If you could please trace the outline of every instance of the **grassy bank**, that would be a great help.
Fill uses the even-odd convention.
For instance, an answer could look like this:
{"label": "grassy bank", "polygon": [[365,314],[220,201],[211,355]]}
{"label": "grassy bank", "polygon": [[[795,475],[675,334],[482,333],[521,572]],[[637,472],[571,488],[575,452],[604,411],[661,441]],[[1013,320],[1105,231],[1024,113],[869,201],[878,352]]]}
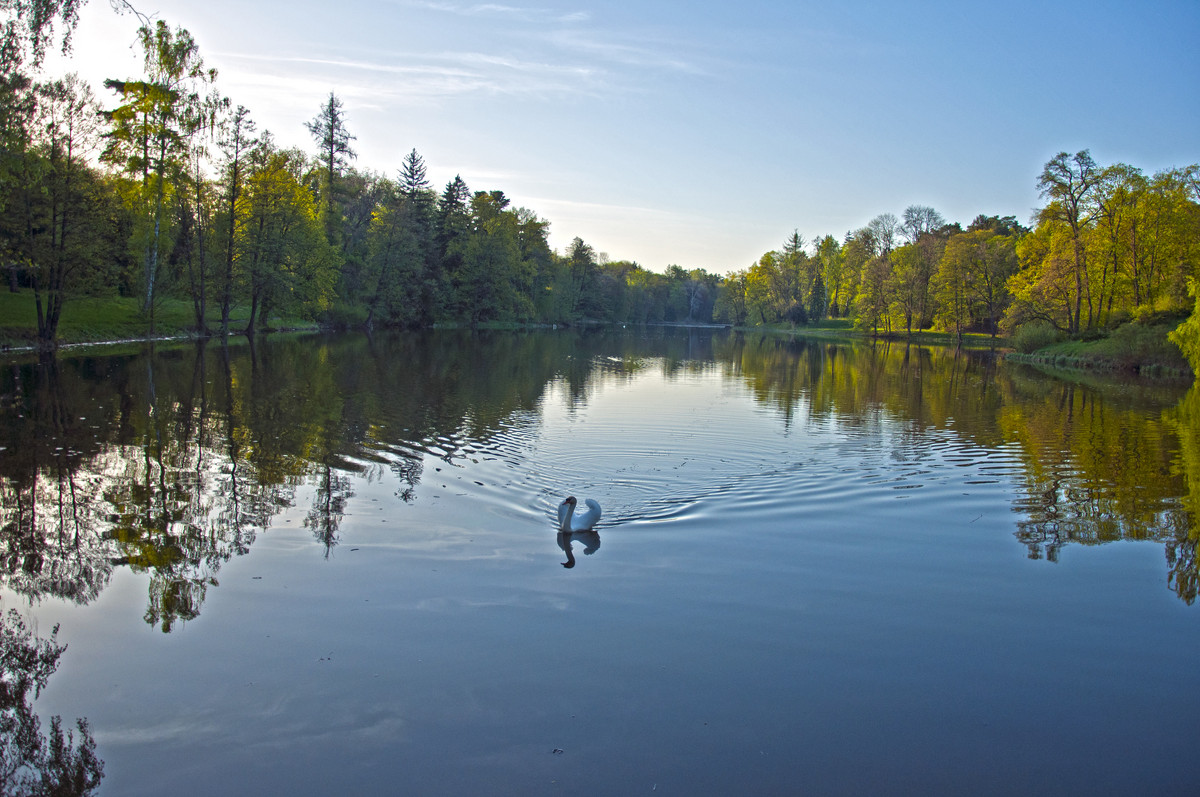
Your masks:
{"label": "grassy bank", "polygon": [[[972,349],[995,349],[1003,352],[1006,358],[1051,369],[1094,372],[1100,374],[1136,374],[1143,377],[1166,379],[1192,379],[1195,375],[1181,351],[1167,336],[1184,318],[1170,315],[1147,323],[1128,323],[1113,330],[1093,331],[1076,339],[1068,339],[1060,333],[1050,332],[1036,340],[1027,335],[1012,339],[974,333],[964,334],[960,343],[954,334],[928,331],[914,332],[911,337],[902,332],[879,335],[876,339],[931,346],[960,346]],[[802,337],[855,341],[871,340],[873,336],[868,332],[855,328],[850,320],[827,320],[818,324],[795,327],[757,327],[751,328]]]}
{"label": "grassy bank", "polygon": [[852,341],[868,341],[873,340],[899,342],[925,346],[953,346],[957,344],[964,348],[977,349],[993,349],[1004,348],[1008,345],[1003,337],[994,338],[989,334],[965,333],[959,341],[953,333],[937,332],[927,330],[915,331],[910,335],[902,330],[888,333],[881,331],[875,336],[871,332],[855,328],[853,321],[848,319],[827,319],[817,323],[798,326],[751,327],[746,330],[769,331],[780,334],[787,334],[802,337]]}
{"label": "grassy bank", "polygon": [[[80,298],[68,302],[64,308],[58,330],[59,344],[96,343],[142,339],[149,336],[149,319],[141,312],[139,299],[126,297],[107,297],[103,298]],[[27,290],[16,293],[0,292],[0,347],[23,348],[36,345],[36,309],[32,292]],[[154,337],[187,337],[196,335],[195,317],[191,302],[167,298],[159,304],[155,314]],[[231,313],[231,329],[242,330],[249,319],[249,308],[236,306]],[[272,319],[272,325],[290,328],[315,327],[313,323],[290,319]],[[220,327],[219,305],[206,315],[211,329]]]}
{"label": "grassy bank", "polygon": [[1127,323],[1111,331],[1093,332],[1076,339],[1058,339],[1027,351],[1016,351],[1006,354],[1012,360],[1057,369],[1130,374],[1153,378],[1192,379],[1195,375],[1181,351],[1167,336],[1183,319],[1169,318],[1147,323]]}
{"label": "grassy bank", "polygon": [[[1112,331],[1092,332],[1080,339],[1067,339],[1051,330],[1035,335],[1018,335],[1016,339],[994,338],[985,334],[966,334],[959,343],[952,333],[921,331],[909,336],[902,332],[876,336],[854,328],[852,320],[828,319],[813,325],[742,328],[746,330],[838,341],[888,340],[916,345],[945,346],[1003,350],[1009,359],[1054,369],[1137,375],[1154,378],[1185,379],[1195,378],[1189,363],[1166,335],[1183,320],[1172,316],[1145,323],[1128,323]],[[58,329],[59,344],[101,343],[136,340],[148,338],[149,322],[136,298],[80,298],[67,303]],[[27,290],[18,293],[0,292],[0,347],[14,349],[31,347],[36,344],[36,311],[32,292]],[[185,338],[196,336],[193,308],[187,300],[166,299],[157,307],[154,338]],[[316,323],[290,318],[272,318],[272,329],[317,329]],[[239,332],[248,321],[249,308],[238,306],[231,312],[231,328]],[[211,329],[219,326],[219,306],[207,315]],[[524,325],[494,325],[494,328],[529,328]]]}

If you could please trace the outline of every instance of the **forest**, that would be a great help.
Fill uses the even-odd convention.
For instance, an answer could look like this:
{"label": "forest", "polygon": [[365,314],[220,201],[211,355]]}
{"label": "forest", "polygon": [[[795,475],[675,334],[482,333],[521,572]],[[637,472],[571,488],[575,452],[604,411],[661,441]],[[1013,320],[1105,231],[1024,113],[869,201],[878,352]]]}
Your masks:
{"label": "forest", "polygon": [[335,328],[663,322],[797,327],[840,318],[873,335],[910,335],[921,330],[1013,336],[1037,341],[1102,332],[1128,322],[1168,319],[1180,325],[1172,337],[1195,366],[1200,363],[1200,322],[1195,285],[1200,273],[1200,169],[1195,164],[1147,174],[1132,164],[1097,164],[1088,151],[1055,154],[1035,177],[1044,204],[1025,225],[1013,216],[978,216],[964,227],[922,204],[876,216],[859,229],[807,239],[795,231],[754,263],[720,274],[676,264],[659,274],[631,261],[609,261],[578,236],[561,253],[548,245],[549,222],[496,189],[474,190],[458,176],[440,189],[430,184],[424,159],[412,149],[395,176],[356,166],[355,139],[343,101],[332,91],[305,124],[312,138],[311,152],[279,147],[269,131],[259,131],[249,110],[223,95],[189,31],[144,18],[138,37],[144,74],[107,79],[100,93],[74,76],[35,79],[40,58],[54,37],[35,20],[69,20],[79,0],[26,0],[13,5],[0,55],[0,247],[9,290],[33,294],[39,345],[53,347],[65,304],[84,295],[134,298],[151,333],[160,304],[171,298],[191,306],[196,334],[255,334],[283,316]]}

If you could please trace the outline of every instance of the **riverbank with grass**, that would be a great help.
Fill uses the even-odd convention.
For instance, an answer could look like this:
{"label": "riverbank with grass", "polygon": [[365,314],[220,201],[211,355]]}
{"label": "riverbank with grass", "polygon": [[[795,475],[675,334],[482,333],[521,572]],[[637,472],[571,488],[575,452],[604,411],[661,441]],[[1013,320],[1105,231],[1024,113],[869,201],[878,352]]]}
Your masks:
{"label": "riverbank with grass", "polygon": [[[149,333],[149,320],[141,310],[139,300],[131,297],[76,298],[64,306],[58,329],[57,343],[61,345],[84,344],[101,344],[149,339],[198,337],[192,303],[183,300],[167,299],[160,302],[156,308],[153,333]],[[0,291],[0,348],[11,350],[37,347],[37,317],[33,294],[30,290],[14,293]],[[233,307],[231,314],[231,331],[242,332],[249,318],[249,307]],[[291,329],[304,328],[317,329],[316,323],[295,319],[272,319],[271,327]],[[207,313],[210,329],[220,328],[219,306],[214,306],[215,312]]]}
{"label": "riverbank with grass", "polygon": [[[1113,330],[1095,331],[1070,339],[1050,326],[1028,325],[1011,338],[969,332],[959,337],[952,333],[926,331],[877,334],[855,328],[852,319],[831,319],[796,327],[748,327],[741,330],[845,342],[875,341],[927,346],[949,346],[1000,351],[1009,359],[1049,369],[1135,375],[1165,379],[1194,379],[1194,372],[1178,347],[1166,336],[1182,322],[1184,317],[1164,316],[1141,322],[1130,322]],[[75,299],[65,306],[58,330],[58,345],[109,344],[152,339],[184,339],[198,337],[192,305],[184,300],[164,299],[157,308],[153,335],[148,334],[149,322],[135,297]],[[0,292],[0,348],[7,351],[36,348],[36,311],[32,291]],[[276,330],[318,330],[319,324],[301,319],[274,318],[265,332]],[[249,308],[238,306],[231,312],[231,330],[239,334],[249,319]],[[210,330],[220,326],[219,308],[208,316]]]}
{"label": "riverbank with grass", "polygon": [[1005,349],[1010,345],[1004,337],[978,333],[965,333],[960,337],[950,333],[927,330],[914,331],[910,334],[902,330],[872,332],[855,327],[853,319],[827,319],[816,323],[797,326],[773,326],[740,328],[744,331],[757,330],[799,337],[858,342],[869,341],[887,342],[925,346],[958,346],[974,350]]}
{"label": "riverbank with grass", "polygon": [[1168,338],[1168,334],[1182,323],[1186,316],[1164,316],[1141,322],[1129,322],[1112,330],[1090,331],[1076,338],[1069,338],[1048,326],[1028,326],[1012,339],[1013,351],[1006,354],[1009,359],[1055,369],[1134,374],[1144,377],[1170,379],[1195,379],[1195,374],[1178,346]]}
{"label": "riverbank with grass", "polygon": [[1182,323],[1186,315],[1160,316],[1144,322],[1130,322],[1112,330],[1092,331],[1073,339],[1049,326],[1028,325],[1012,337],[967,333],[959,337],[952,333],[921,331],[909,335],[902,331],[876,335],[854,327],[853,322],[845,319],[824,321],[818,324],[794,327],[759,327],[753,328],[797,337],[852,341],[874,340],[925,346],[957,346],[978,350],[996,350],[1012,361],[1033,364],[1048,370],[1085,371],[1100,374],[1131,374],[1154,379],[1189,380],[1195,377],[1193,370],[1177,345],[1168,339],[1168,334]]}

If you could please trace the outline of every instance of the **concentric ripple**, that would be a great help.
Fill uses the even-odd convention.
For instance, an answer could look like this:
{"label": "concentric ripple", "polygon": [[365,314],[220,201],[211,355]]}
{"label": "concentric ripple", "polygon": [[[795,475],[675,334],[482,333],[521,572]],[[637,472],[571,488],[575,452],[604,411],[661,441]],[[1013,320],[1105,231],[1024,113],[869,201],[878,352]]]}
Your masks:
{"label": "concentric ripple", "polygon": [[604,529],[678,523],[698,516],[785,517],[799,506],[835,509],[850,502],[911,499],[1007,485],[1021,469],[1015,451],[980,446],[946,429],[913,430],[902,421],[879,416],[867,427],[829,415],[806,414],[803,407],[787,416],[762,405],[740,381],[714,370],[667,376],[648,367],[634,377],[599,382],[583,402],[572,398],[564,384],[553,384],[536,411],[514,415],[487,435],[444,434],[412,444],[380,443],[374,454],[393,459],[401,469],[420,459],[422,486],[436,495],[480,500],[492,514],[523,520],[551,519],[559,501],[568,494],[598,499],[604,507]]}

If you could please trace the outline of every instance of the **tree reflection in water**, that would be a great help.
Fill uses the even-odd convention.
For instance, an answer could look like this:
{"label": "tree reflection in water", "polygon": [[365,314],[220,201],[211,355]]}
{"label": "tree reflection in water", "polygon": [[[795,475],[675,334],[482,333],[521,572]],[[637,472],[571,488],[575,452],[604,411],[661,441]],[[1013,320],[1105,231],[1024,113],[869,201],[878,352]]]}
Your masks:
{"label": "tree reflection in water", "polygon": [[14,609],[0,616],[0,795],[7,797],[47,795],[71,796],[93,794],[100,784],[105,766],[96,753],[96,746],[86,719],[77,719],[74,730],[63,730],[60,716],[52,716],[48,734],[43,734],[42,724],[32,708],[31,695],[36,698],[58,666],[59,658],[67,646],[57,644],[57,625],[47,639],[38,638],[29,630]]}
{"label": "tree reflection in water", "polygon": [[[864,426],[883,412],[909,425],[909,440],[928,440],[930,431],[945,430],[976,446],[1014,457],[1016,467],[1001,467],[1020,484],[1022,495],[1015,503],[1017,539],[1027,546],[1030,558],[1055,562],[1066,544],[1100,544],[1120,540],[1146,540],[1164,544],[1168,567],[1168,586],[1189,605],[1196,600],[1200,576],[1196,553],[1200,526],[1200,388],[1185,389],[1173,384],[1138,384],[1106,377],[1074,382],[1051,378],[1029,367],[1001,363],[991,353],[914,347],[896,343],[850,346],[826,342],[753,335],[733,336],[717,352],[718,359],[730,361],[753,387],[760,401],[775,405],[791,420],[796,411],[806,411],[810,420],[833,419],[845,427]],[[931,452],[892,452],[902,460],[930,458]]]}
{"label": "tree reflection in water", "polygon": [[1120,539],[1148,540],[1165,545],[1171,588],[1188,604],[1197,596],[1196,513],[1200,491],[1200,411],[1194,390],[1181,401],[1179,388],[1065,383],[980,353],[889,344],[863,345],[700,330],[652,330],[315,336],[139,350],[118,355],[50,358],[8,366],[0,378],[0,578],[9,589],[31,601],[50,596],[84,604],[98,597],[118,565],[150,574],[146,622],[165,631],[196,617],[224,562],[249,551],[258,534],[295,503],[298,489],[313,493],[304,523],[329,556],[360,479],[394,478],[401,502],[414,501],[429,456],[453,466],[469,459],[517,424],[536,424],[544,394],[554,385],[571,407],[582,407],[602,384],[635,379],[655,365],[667,379],[692,369],[714,369],[746,386],[759,403],[776,409],[785,424],[832,423],[846,434],[879,436],[882,418],[902,431],[886,438],[896,461],[917,462],[938,456],[930,440],[947,436],[1007,458],[1002,473],[1020,487],[1015,534],[1034,557],[1054,561],[1066,544],[1097,544]]}

